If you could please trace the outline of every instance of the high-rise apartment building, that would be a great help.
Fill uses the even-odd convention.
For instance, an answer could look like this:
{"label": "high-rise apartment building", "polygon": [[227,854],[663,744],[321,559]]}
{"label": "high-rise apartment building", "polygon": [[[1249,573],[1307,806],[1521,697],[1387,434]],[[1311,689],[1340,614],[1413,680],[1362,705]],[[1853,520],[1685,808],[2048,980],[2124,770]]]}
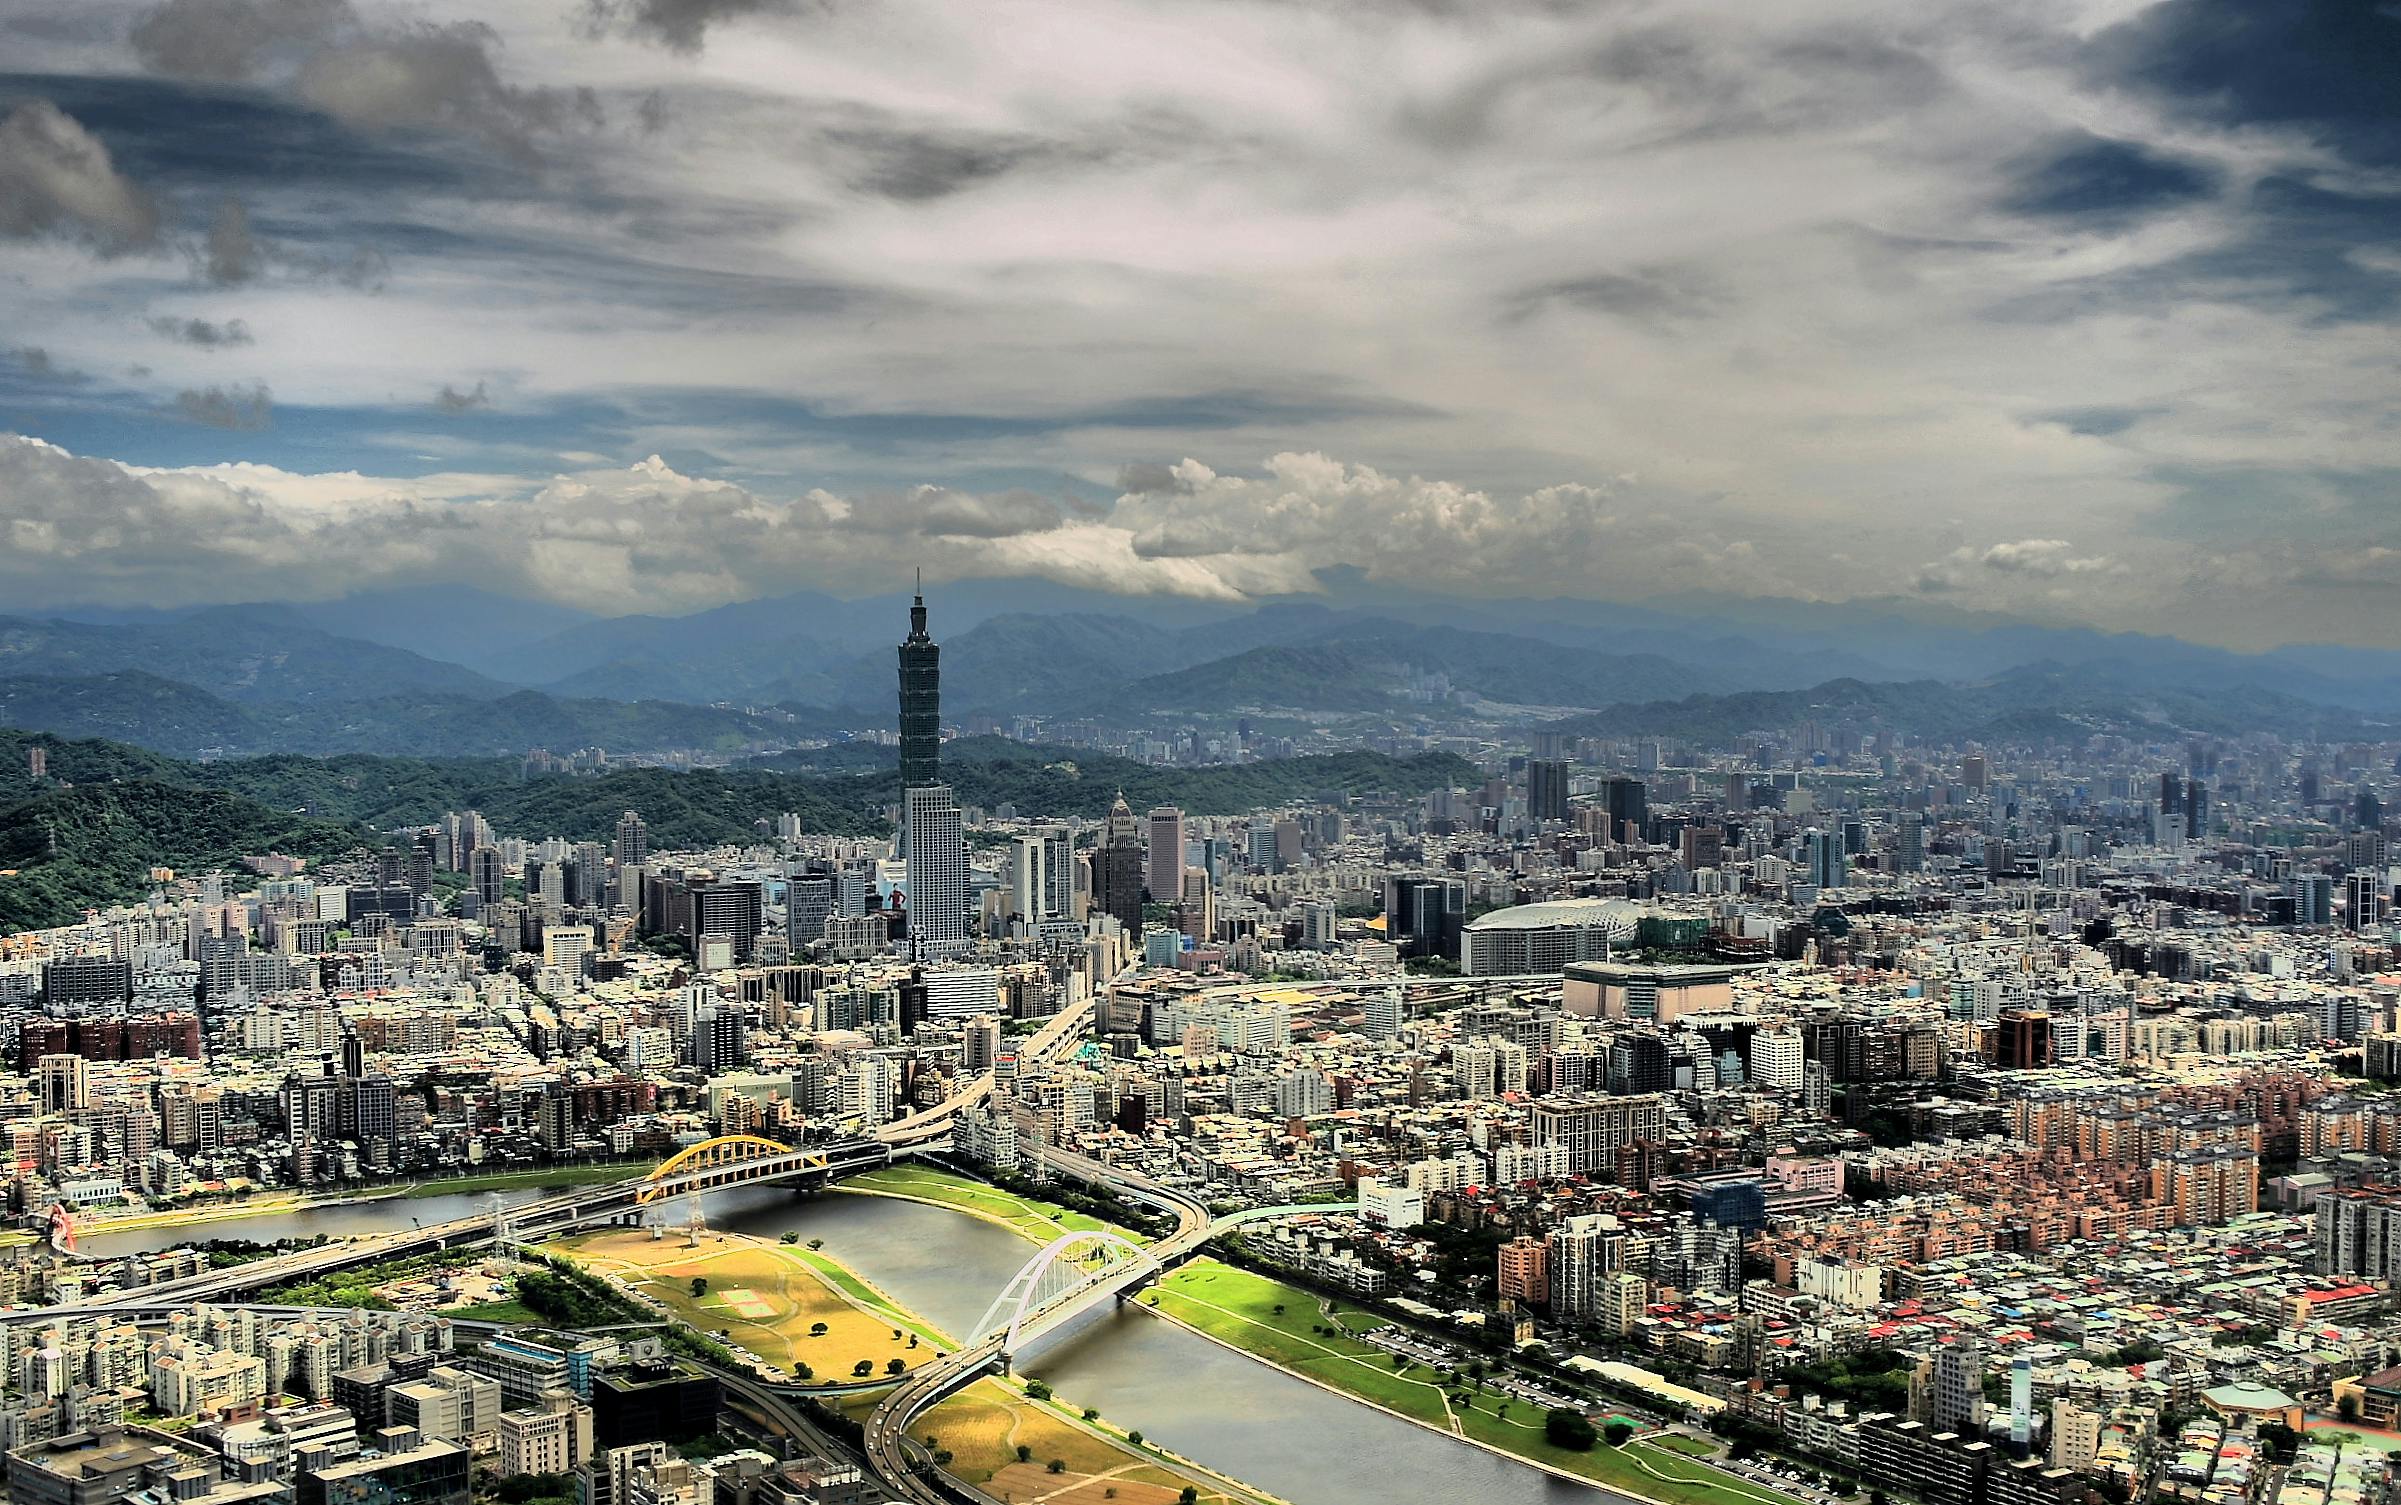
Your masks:
{"label": "high-rise apartment building", "polygon": [[629,810],[622,814],[616,826],[612,856],[620,871],[643,866],[648,862],[649,846],[646,821],[636,812]]}

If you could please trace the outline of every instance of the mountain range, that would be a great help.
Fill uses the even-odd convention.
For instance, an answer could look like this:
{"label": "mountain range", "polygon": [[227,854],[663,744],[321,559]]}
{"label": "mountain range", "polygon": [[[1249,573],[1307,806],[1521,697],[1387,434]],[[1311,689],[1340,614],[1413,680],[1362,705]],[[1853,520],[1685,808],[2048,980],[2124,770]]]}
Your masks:
{"label": "mountain range", "polygon": [[[1087,718],[1122,727],[1233,713],[1376,730],[1453,723],[1500,735],[1537,728],[1714,739],[1816,715],[1932,735],[2051,741],[2105,730],[2143,736],[2272,729],[2365,736],[2401,718],[2401,653],[2318,646],[2246,654],[2171,640],[2010,622],[1911,603],[1469,601],[1387,590],[1336,570],[1317,597],[1234,603],[1108,597],[1033,581],[958,582],[933,594],[947,717]],[[674,617],[613,617],[445,587],[326,602],[0,618],[0,724],[132,741],[180,755],[355,752],[453,758],[601,746],[626,755],[693,748],[734,756],[891,724],[901,595],[846,601],[807,592]]]}

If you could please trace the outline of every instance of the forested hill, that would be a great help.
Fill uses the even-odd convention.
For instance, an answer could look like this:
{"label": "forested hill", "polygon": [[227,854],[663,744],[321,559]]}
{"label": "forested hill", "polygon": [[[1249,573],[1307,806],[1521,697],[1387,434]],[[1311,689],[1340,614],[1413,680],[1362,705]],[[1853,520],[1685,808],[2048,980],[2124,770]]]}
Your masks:
{"label": "forested hill", "polygon": [[[522,778],[517,760],[284,756],[191,764],[119,743],[0,730],[0,866],[19,870],[0,879],[0,929],[71,922],[84,907],[138,898],[151,866],[226,866],[245,853],[274,849],[317,854],[375,843],[382,829],[428,823],[447,810],[477,809],[499,830],[524,836],[606,840],[623,810],[641,811],[659,848],[692,847],[752,840],[761,822],[792,811],[812,833],[866,835],[888,830],[885,811],[900,798],[897,769],[806,773],[768,766],[680,772],[638,767],[595,777]],[[1168,802],[1197,814],[1229,814],[1318,797],[1389,791],[1412,796],[1473,781],[1475,766],[1447,753],[1404,758],[1351,751],[1223,768],[1170,769],[1099,755],[977,737],[945,748],[945,771],[964,806],[1013,806],[1019,816],[1099,818],[1121,790],[1137,810]],[[37,783],[28,772],[28,751],[44,750],[48,775]]]}

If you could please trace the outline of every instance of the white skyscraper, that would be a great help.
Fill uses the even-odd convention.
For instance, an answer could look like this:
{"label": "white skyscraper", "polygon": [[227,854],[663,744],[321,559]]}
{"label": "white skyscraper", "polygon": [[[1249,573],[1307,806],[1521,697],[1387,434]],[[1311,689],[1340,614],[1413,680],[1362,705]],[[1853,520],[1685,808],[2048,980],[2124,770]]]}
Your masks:
{"label": "white skyscraper", "polygon": [[906,906],[911,951],[918,959],[943,959],[967,950],[967,864],[962,817],[948,784],[926,784],[904,789],[904,823],[907,835]]}

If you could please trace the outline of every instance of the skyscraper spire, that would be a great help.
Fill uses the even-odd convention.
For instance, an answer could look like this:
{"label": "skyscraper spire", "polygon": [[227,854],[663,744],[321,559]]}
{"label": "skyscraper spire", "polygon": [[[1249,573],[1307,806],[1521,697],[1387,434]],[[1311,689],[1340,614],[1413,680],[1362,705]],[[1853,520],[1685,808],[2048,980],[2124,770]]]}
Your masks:
{"label": "skyscraper spire", "polygon": [[920,587],[910,611],[910,633],[899,649],[899,726],[901,775],[904,788],[939,783],[939,646],[929,637],[927,608]]}

